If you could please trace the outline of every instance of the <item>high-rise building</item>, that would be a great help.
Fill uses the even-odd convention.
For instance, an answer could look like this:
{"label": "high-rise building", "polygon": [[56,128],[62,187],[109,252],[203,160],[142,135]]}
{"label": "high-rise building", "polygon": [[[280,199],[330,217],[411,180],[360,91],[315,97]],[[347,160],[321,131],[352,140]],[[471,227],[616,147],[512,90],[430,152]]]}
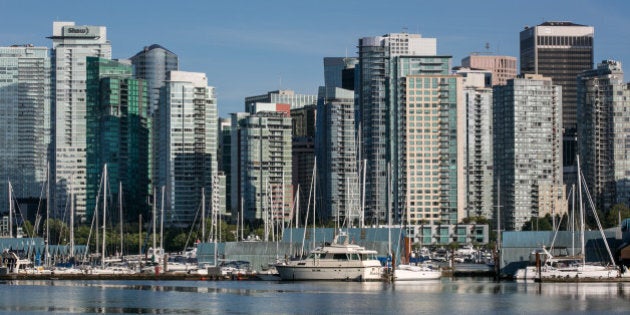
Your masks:
{"label": "high-rise building", "polygon": [[149,91],[149,103],[150,101],[149,116],[158,109],[160,98],[160,90],[166,83],[168,72],[179,70],[178,55],[159,45],[155,44],[144,48],[130,59],[134,67],[136,77],[140,79],[144,79],[147,83]]}
{"label": "high-rise building", "polygon": [[[292,183],[294,190],[294,196],[298,191],[299,186],[299,204],[296,205],[301,212],[306,213],[308,205],[308,197],[312,186],[313,170],[315,163],[315,147],[316,105],[313,104],[291,110],[292,130]],[[300,218],[304,218],[304,214],[299,214]]]}
{"label": "high-rise building", "polygon": [[[87,139],[86,154],[87,161],[86,172],[86,189],[87,199],[86,220],[91,221],[97,197],[102,185],[108,185],[113,200],[122,200],[124,222],[137,221],[140,213],[146,216],[148,208],[147,200],[149,179],[148,156],[149,131],[148,126],[148,91],[145,81],[133,78],[131,64],[95,57],[87,57],[86,92]],[[102,183],[103,164],[108,165],[108,183]]]}
{"label": "high-rise building", "polygon": [[160,102],[160,90],[166,83],[168,72],[179,70],[179,63],[177,55],[165,48],[156,44],[144,48],[130,59],[134,67],[134,73],[137,78],[145,80],[147,84],[149,93],[149,101],[150,105],[148,109],[149,121],[149,140],[149,153],[150,185],[146,188],[152,191],[154,182],[156,181],[156,171],[153,166],[156,162],[156,157],[157,151],[152,148],[158,148],[156,143],[159,126],[153,122],[158,122],[154,114],[158,109]]}
{"label": "high-rise building", "polygon": [[355,80],[354,71],[355,67],[358,62],[358,58],[354,57],[324,57],[324,85],[327,87],[336,87],[354,91],[354,78]]}
{"label": "high-rise building", "polygon": [[476,69],[489,70],[492,74],[492,79],[491,86],[498,85],[505,85],[509,79],[515,78],[517,74],[517,62],[516,57],[496,55],[487,55],[473,54],[462,59],[462,67]]}
{"label": "high-rise building", "polygon": [[275,91],[271,91],[265,94],[255,96],[245,97],[245,111],[252,114],[253,110],[252,107],[254,107],[256,103],[281,104],[289,104],[291,109],[300,108],[307,105],[316,104],[317,99],[317,95],[301,94],[297,94],[291,90],[277,90]]}
{"label": "high-rise building", "polygon": [[293,195],[291,182],[292,174],[291,127],[290,108],[288,104],[262,104],[258,103],[252,105],[252,114],[240,121],[241,187],[241,197],[243,201],[244,220],[252,223],[263,222],[265,227],[265,240],[269,239],[273,227],[279,228],[281,223],[292,217],[291,208]]}
{"label": "high-rise building", "polygon": [[399,147],[398,180],[394,186],[398,186],[399,196],[404,221],[411,225],[424,224],[457,224],[460,218],[464,217],[464,172],[465,111],[462,96],[462,76],[447,74],[406,75],[404,87],[404,113],[399,125],[403,133],[399,137]]}
{"label": "high-rise building", "polygon": [[235,162],[232,161],[231,148],[231,132],[232,124],[230,118],[219,118],[218,127],[218,169],[222,174],[225,185],[224,189],[223,201],[225,208],[221,210],[226,211],[225,215],[232,215],[230,202],[231,198],[231,185],[232,179],[230,175]]}
{"label": "high-rise building", "polygon": [[242,175],[243,175],[241,167],[241,150],[242,152],[241,143],[242,133],[241,126],[245,124],[243,120],[251,114],[242,112],[230,114],[231,125],[230,140],[230,148],[231,164],[230,173],[225,175],[230,177],[230,200],[227,200],[230,206],[232,213],[232,218],[242,219],[243,215],[242,190],[241,192],[242,184]]}
{"label": "high-rise building", "polygon": [[[576,96],[577,82],[576,77],[583,71],[593,69],[593,50],[594,28],[590,26],[581,25],[570,22],[561,22],[549,21],[533,27],[526,27],[520,34],[520,69],[523,74],[539,74],[552,79],[554,84],[562,86],[562,95],[563,107],[562,111],[563,145],[563,166],[574,166],[577,149],[576,129],[577,125],[577,101]],[[574,169],[567,167],[566,182],[574,182]]]}
{"label": "high-rise building", "polygon": [[201,208],[202,190],[204,187],[207,213],[211,213],[213,202],[213,184],[217,179],[217,135],[218,131],[217,102],[214,88],[207,85],[207,79],[204,73],[177,71],[170,71],[166,85],[161,90],[161,103],[157,112],[159,126],[157,163],[155,167],[158,175],[155,187],[160,191],[161,187],[165,187],[165,195],[158,198],[158,203],[164,199],[165,223],[177,226],[187,226],[193,223],[197,210]]}
{"label": "high-rise building", "polygon": [[[356,121],[360,142],[359,160],[367,160],[364,189],[366,223],[386,222],[391,218],[395,224],[407,219],[420,220],[413,211],[424,211],[424,208],[408,208],[417,204],[412,195],[418,193],[417,184],[411,184],[412,178],[408,171],[420,156],[438,154],[444,157],[439,167],[450,170],[442,175],[441,200],[436,218],[432,213],[429,219],[446,224],[454,224],[463,213],[464,199],[457,187],[463,186],[463,166],[460,146],[464,139],[458,135],[457,126],[464,120],[459,111],[461,86],[448,76],[451,68],[451,56],[436,56],[436,40],[418,35],[402,33],[359,39],[359,62],[356,72],[358,76],[355,89]],[[441,136],[442,142],[437,150],[427,147],[428,152],[413,151],[426,148],[414,147],[409,149],[410,132],[421,132],[415,129],[411,131],[406,129],[407,123],[415,125],[410,119],[423,119],[425,110],[411,109],[408,105],[410,101],[426,102],[426,106],[437,106],[427,112],[441,112],[435,117],[443,123],[427,123]],[[408,77],[427,76],[429,83],[420,87],[425,88],[427,95],[412,93],[426,93],[421,89],[416,91],[414,86],[409,86]],[[412,162],[406,153],[413,153]],[[442,98],[432,94],[442,92]],[[417,105],[423,107],[424,103]]]}
{"label": "high-rise building", "polygon": [[51,170],[55,170],[54,207],[59,214],[65,209],[68,203],[69,189],[72,188],[72,193],[75,199],[75,213],[80,217],[85,217],[86,211],[86,148],[87,144],[86,79],[86,57],[91,56],[111,59],[111,45],[107,38],[106,26],[78,26],[73,22],[53,22],[52,47],[52,66],[53,70],[52,87],[54,92],[51,131],[54,156],[51,159]]}
{"label": "high-rise building", "polygon": [[560,86],[553,84],[552,79],[537,75],[525,75],[508,81],[507,85],[493,87],[493,136],[494,172],[495,180],[499,186],[497,193],[500,204],[502,226],[509,230],[520,230],[524,224],[532,218],[543,216],[547,214],[556,215],[566,211],[565,195],[562,174],[561,128],[562,120],[562,95]]}
{"label": "high-rise building", "polygon": [[465,165],[465,175],[466,205],[466,217],[482,216],[489,219],[494,218],[493,163],[492,93],[491,82],[492,72],[488,70],[474,70],[466,68],[461,68],[456,71],[456,74],[463,76],[463,98],[466,116]]}
{"label": "high-rise building", "polygon": [[630,90],[624,78],[621,62],[610,60],[603,60],[596,69],[583,72],[578,78],[577,90],[578,94],[578,133],[581,168],[597,209],[603,211],[607,211],[616,203],[630,204],[630,149],[626,144],[630,136]]}
{"label": "high-rise building", "polygon": [[[8,180],[13,188],[13,198],[40,198],[42,188],[47,179],[47,159],[49,155],[50,143],[50,119],[51,101],[50,78],[50,59],[48,55],[48,48],[29,45],[17,45],[9,47],[0,47],[0,132],[3,136],[0,139],[0,179],[0,209],[5,209],[8,213]],[[28,215],[23,212],[24,218]]]}
{"label": "high-rise building", "polygon": [[317,132],[315,144],[317,159],[317,181],[319,190],[317,211],[326,219],[331,219],[337,222],[347,222],[351,225],[360,224],[362,217],[359,193],[359,186],[357,165],[355,127],[354,120],[354,91],[333,86],[319,88],[319,97],[317,113]]}

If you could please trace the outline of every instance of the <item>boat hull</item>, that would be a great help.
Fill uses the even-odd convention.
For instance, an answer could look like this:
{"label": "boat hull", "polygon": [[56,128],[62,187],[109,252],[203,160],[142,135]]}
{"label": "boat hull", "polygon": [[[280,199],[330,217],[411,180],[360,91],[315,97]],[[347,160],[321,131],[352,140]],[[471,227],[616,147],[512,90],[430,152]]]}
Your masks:
{"label": "boat hull", "polygon": [[345,281],[377,281],[381,279],[382,275],[382,266],[320,266],[276,265],[280,278],[286,281],[309,281],[322,280]]}
{"label": "boat hull", "polygon": [[442,275],[441,270],[431,270],[431,269],[414,266],[399,266],[394,272],[394,277],[395,281],[408,281],[429,280],[433,280],[440,279]]}

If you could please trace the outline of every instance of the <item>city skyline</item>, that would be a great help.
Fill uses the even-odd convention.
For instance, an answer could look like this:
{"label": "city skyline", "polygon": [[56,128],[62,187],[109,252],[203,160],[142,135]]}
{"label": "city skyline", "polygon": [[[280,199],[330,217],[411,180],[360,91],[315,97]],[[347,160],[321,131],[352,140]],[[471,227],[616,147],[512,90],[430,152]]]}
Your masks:
{"label": "city skyline", "polygon": [[115,2],[106,7],[75,1],[66,1],[59,3],[37,3],[34,10],[32,2],[3,2],[3,12],[10,12],[0,23],[0,46],[29,43],[38,46],[52,47],[50,23],[54,21],[74,21],[78,25],[101,25],[107,27],[113,58],[130,58],[146,46],[158,44],[180,56],[180,70],[208,73],[208,85],[216,87],[220,117],[226,117],[230,113],[244,110],[244,97],[278,89],[290,89],[301,94],[316,94],[318,86],[323,86],[322,57],[356,56],[358,38],[399,32],[420,33],[424,37],[438,39],[437,54],[453,56],[453,66],[460,65],[461,59],[473,52],[489,52],[518,57],[518,33],[526,26],[533,26],[546,21],[569,21],[595,27],[594,60],[596,64],[604,59],[630,60],[630,42],[617,40],[630,37],[630,17],[624,16],[630,4],[622,1],[562,1],[554,2],[532,1],[517,7],[510,2],[494,1],[486,2],[484,6],[463,1],[453,1],[441,4],[427,4],[399,1],[388,5],[401,10],[383,10],[383,5],[378,2],[340,2],[294,3],[286,1],[277,1],[269,3],[179,3],[175,12],[166,1],[152,2],[151,9],[142,3]]}

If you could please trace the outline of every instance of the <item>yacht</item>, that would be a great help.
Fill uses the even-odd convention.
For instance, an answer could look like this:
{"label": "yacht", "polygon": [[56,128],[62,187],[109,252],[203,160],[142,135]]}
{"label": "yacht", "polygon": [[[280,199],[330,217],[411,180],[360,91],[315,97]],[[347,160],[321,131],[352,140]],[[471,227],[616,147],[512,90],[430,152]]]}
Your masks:
{"label": "yacht", "polygon": [[275,266],[282,280],[341,280],[370,281],[381,280],[383,269],[379,260],[376,258],[377,252],[373,250],[368,250],[361,246],[350,243],[347,233],[342,232],[336,235],[332,243],[324,246],[315,248],[306,259],[293,261],[289,260],[276,264]]}
{"label": "yacht", "polygon": [[433,280],[440,279],[442,275],[441,271],[426,265],[410,265],[402,264],[398,265],[394,272],[394,281],[406,281],[429,280]]}

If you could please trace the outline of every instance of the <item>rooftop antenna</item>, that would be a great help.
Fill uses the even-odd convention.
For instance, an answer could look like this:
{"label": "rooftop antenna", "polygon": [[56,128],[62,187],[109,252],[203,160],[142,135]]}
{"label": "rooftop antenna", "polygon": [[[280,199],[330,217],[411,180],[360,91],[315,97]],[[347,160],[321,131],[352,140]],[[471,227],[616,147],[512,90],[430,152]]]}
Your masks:
{"label": "rooftop antenna", "polygon": [[490,46],[489,42],[486,42],[485,44],[485,48],[487,52],[490,52]]}
{"label": "rooftop antenna", "polygon": [[402,27],[403,33],[407,33],[408,32],[408,28],[405,26]]}
{"label": "rooftop antenna", "polygon": [[280,74],[279,79],[279,90],[282,90],[282,78]]}

